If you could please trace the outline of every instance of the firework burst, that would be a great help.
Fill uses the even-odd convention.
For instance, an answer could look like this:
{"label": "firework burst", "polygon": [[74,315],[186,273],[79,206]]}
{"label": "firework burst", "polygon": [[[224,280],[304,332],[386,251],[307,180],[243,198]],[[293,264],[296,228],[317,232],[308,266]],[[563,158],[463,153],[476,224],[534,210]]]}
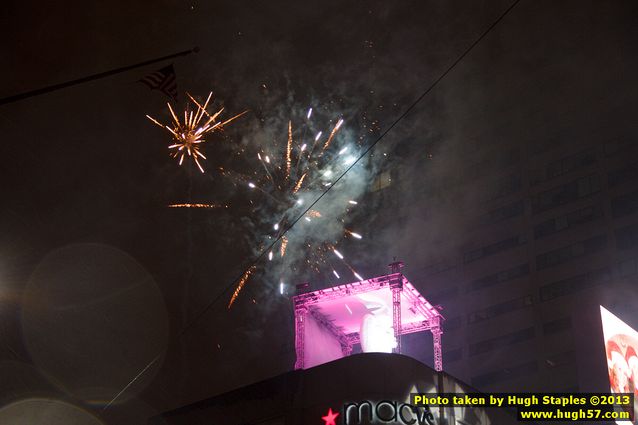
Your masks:
{"label": "firework burst", "polygon": [[194,111],[188,103],[184,112],[182,122],[178,117],[170,103],[166,103],[172,117],[172,121],[170,125],[163,124],[154,118],[148,115],[145,116],[158,126],[165,129],[170,132],[173,138],[172,144],[169,145],[170,155],[178,160],[179,165],[182,165],[186,156],[192,159],[203,174],[204,170],[199,159],[205,160],[206,156],[202,153],[200,148],[206,136],[215,132],[220,131],[229,123],[247,112],[247,110],[225,121],[217,121],[224,108],[219,109],[216,113],[210,114],[207,109],[212,96],[212,91],[202,106],[189,94],[187,94],[189,98],[195,105]]}
{"label": "firework burst", "polygon": [[[341,184],[321,204],[308,209],[309,205],[334,183],[335,179],[353,163],[347,152],[357,150],[358,146],[348,143],[337,136],[345,120],[339,118],[322,139],[323,132],[308,135],[308,125],[297,132],[291,120],[287,124],[287,134],[280,144],[259,148],[252,158],[252,173],[242,174],[225,170],[221,173],[252,193],[251,202],[254,207],[255,236],[258,252],[269,246],[264,273],[270,281],[289,281],[291,272],[296,280],[307,271],[342,278],[336,269],[344,269],[361,281],[360,276],[336,247],[343,238],[362,239],[360,234],[344,228],[344,216],[358,204],[350,196],[353,191],[351,186]],[[238,292],[246,283],[247,278],[240,280],[232,300],[236,300]],[[305,116],[307,122],[312,114],[311,108]],[[365,184],[360,182],[352,186],[360,187]],[[360,194],[360,189],[354,189],[356,195]]]}

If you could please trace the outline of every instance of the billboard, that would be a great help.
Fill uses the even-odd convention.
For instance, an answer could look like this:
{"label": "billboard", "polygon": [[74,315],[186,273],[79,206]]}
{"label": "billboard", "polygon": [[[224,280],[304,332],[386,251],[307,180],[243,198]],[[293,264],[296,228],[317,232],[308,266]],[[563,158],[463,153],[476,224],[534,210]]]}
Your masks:
{"label": "billboard", "polygon": [[[629,326],[617,317],[600,305],[603,332],[611,391],[614,393],[634,393],[634,418],[638,417],[638,403],[635,402],[638,397],[638,332]],[[627,424],[627,421],[617,421],[618,424]]]}

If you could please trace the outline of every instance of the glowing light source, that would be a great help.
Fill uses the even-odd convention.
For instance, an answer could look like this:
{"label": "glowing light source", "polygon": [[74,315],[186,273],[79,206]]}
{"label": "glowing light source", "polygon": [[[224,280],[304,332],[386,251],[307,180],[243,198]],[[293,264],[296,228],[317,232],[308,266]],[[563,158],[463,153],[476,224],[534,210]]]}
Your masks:
{"label": "glowing light source", "polygon": [[248,186],[252,189],[256,187],[254,183],[250,182],[249,181]]}
{"label": "glowing light source", "polygon": [[279,223],[277,223],[273,226],[274,228],[274,230],[278,230],[279,228]]}
{"label": "glowing light source", "polygon": [[357,202],[353,200],[349,200],[348,203],[353,205],[357,205],[358,204]]}
{"label": "glowing light source", "polygon": [[331,408],[329,408],[329,410],[326,416],[322,416],[322,420],[325,422],[324,425],[336,425],[336,419],[339,415],[341,413],[337,412],[333,412]]}
{"label": "glowing light source", "polygon": [[354,164],[356,162],[356,158],[353,156],[350,155],[346,157],[344,161],[344,164],[349,166],[350,165]]}
{"label": "glowing light source", "polygon": [[391,353],[393,349],[397,346],[397,342],[394,336],[394,332],[392,324],[392,318],[387,312],[382,314],[377,313],[373,314],[366,314],[362,322],[360,335],[362,352],[378,352]]}
{"label": "glowing light source", "polygon": [[271,250],[268,255],[269,262],[270,261],[272,261],[273,257],[273,253]]}

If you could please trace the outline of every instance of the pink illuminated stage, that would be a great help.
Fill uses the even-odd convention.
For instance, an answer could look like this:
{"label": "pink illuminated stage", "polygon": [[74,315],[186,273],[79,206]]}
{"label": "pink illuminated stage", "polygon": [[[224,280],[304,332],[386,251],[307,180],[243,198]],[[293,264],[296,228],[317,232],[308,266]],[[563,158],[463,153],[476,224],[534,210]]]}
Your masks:
{"label": "pink illuminated stage", "polygon": [[402,262],[391,263],[391,274],[379,277],[297,295],[293,297],[295,316],[296,358],[295,369],[305,369],[350,355],[354,344],[360,344],[363,352],[388,352],[401,353],[401,335],[429,330],[433,336],[434,364],[436,371],[442,371],[441,324],[443,318],[438,309],[431,305],[414,287],[401,272]]}

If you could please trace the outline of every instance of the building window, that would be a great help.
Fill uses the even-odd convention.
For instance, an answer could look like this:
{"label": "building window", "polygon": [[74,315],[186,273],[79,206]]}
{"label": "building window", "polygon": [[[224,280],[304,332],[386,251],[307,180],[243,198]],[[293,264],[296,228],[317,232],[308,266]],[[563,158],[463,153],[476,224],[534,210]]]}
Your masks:
{"label": "building window", "polygon": [[532,210],[534,214],[551,209],[564,204],[575,201],[582,198],[596,193],[601,190],[601,181],[598,175],[594,174],[573,181],[564,185],[539,193],[532,198]]}
{"label": "building window", "polygon": [[517,247],[526,243],[527,241],[525,237],[521,235],[505,239],[490,245],[477,249],[465,252],[464,255],[464,263],[469,263],[491,255]]}
{"label": "building window", "polygon": [[428,298],[430,298],[437,303],[454,298],[458,295],[459,291],[457,286],[453,286],[455,287],[446,288],[430,295]]}
{"label": "building window", "polygon": [[577,169],[586,167],[596,163],[596,150],[586,150],[574,155],[560,159],[549,164],[546,169],[546,175],[548,179],[562,175]]}
{"label": "building window", "polygon": [[500,222],[505,220],[523,215],[525,210],[523,199],[515,202],[493,210],[485,214],[480,220],[481,224],[492,224]]}
{"label": "building window", "polygon": [[457,316],[457,317],[450,319],[445,320],[443,325],[443,329],[446,333],[447,332],[453,331],[461,327],[462,323],[462,318],[461,316]]}
{"label": "building window", "polygon": [[530,327],[518,331],[494,338],[486,340],[470,345],[469,350],[470,357],[480,354],[496,349],[508,346],[534,338],[535,334],[534,327]]}
{"label": "building window", "polygon": [[636,259],[631,259],[620,262],[618,265],[618,272],[621,277],[624,277],[632,275],[636,273],[637,271],[637,264]]}
{"label": "building window", "polygon": [[491,306],[490,307],[473,312],[468,315],[468,324],[475,324],[507,313],[525,308],[533,305],[533,298],[530,294],[525,296]]}
{"label": "building window", "polygon": [[516,148],[510,150],[506,150],[499,148],[486,155],[486,159],[472,163],[468,168],[464,179],[475,180],[482,175],[484,175],[492,170],[502,170],[517,165],[521,159],[520,151]]}
{"label": "building window", "polygon": [[443,358],[446,363],[450,363],[461,360],[462,358],[462,348],[457,348],[459,349],[456,349],[444,352],[442,355]]}
{"label": "building window", "polygon": [[473,281],[468,284],[468,291],[478,290],[486,288],[494,285],[521,277],[529,275],[529,271],[530,269],[529,264],[523,264],[513,268],[504,270],[494,274],[489,275]]}
{"label": "building window", "polygon": [[537,154],[544,153],[556,148],[556,147],[561,146],[564,142],[564,137],[554,137],[552,138],[548,138],[539,140],[538,142],[533,144],[530,149],[530,153]]}
{"label": "building window", "polygon": [[635,248],[638,244],[638,224],[634,224],[617,230],[615,232],[617,248],[622,250]]}
{"label": "building window", "polygon": [[547,368],[552,369],[570,365],[575,365],[576,361],[576,352],[573,350],[568,351],[553,355],[549,357],[545,360],[545,364]]}
{"label": "building window", "polygon": [[566,279],[545,285],[540,288],[540,301],[548,301],[563,296],[572,294],[610,281],[611,271],[609,267],[605,267],[597,270],[582,274]]}
{"label": "building window", "polygon": [[543,335],[550,335],[562,332],[567,330],[571,328],[572,324],[571,317],[565,317],[558,319],[543,323]]}
{"label": "building window", "polygon": [[452,264],[449,264],[445,262],[441,262],[427,266],[423,268],[423,272],[425,276],[433,275],[445,272],[446,271],[451,270],[456,268],[456,265]]}
{"label": "building window", "polygon": [[628,153],[635,148],[635,141],[631,139],[620,138],[615,140],[604,145],[604,152],[606,157],[611,157],[623,153]]}
{"label": "building window", "polygon": [[507,368],[503,368],[492,372],[475,376],[471,378],[472,385],[479,388],[485,386],[494,384],[499,382],[524,376],[536,374],[538,371],[538,366],[536,361],[531,361],[529,362],[521,363]]}
{"label": "building window", "polygon": [[605,235],[600,235],[564,247],[541,254],[536,257],[537,266],[537,270],[539,270],[551,267],[588,255],[598,252],[604,249],[608,240]]}
{"label": "building window", "polygon": [[372,191],[379,191],[391,185],[392,179],[391,173],[388,169],[388,171],[384,171],[378,174],[374,180],[373,183],[372,187]]}
{"label": "building window", "polygon": [[503,197],[504,197],[517,191],[521,189],[522,185],[522,179],[520,174],[513,174],[498,179],[491,185],[491,189],[487,191],[488,193],[485,200],[490,201]]}
{"label": "building window", "polygon": [[608,181],[609,187],[614,187],[619,185],[625,182],[635,180],[638,178],[638,163],[634,163],[625,166],[619,169],[608,172]]}
{"label": "building window", "polygon": [[631,214],[638,212],[638,191],[636,191],[614,198],[611,202],[612,216],[616,218]]}
{"label": "building window", "polygon": [[568,214],[547,220],[534,226],[534,237],[538,239],[576,226],[603,217],[604,213],[601,205],[595,205],[574,211]]}

